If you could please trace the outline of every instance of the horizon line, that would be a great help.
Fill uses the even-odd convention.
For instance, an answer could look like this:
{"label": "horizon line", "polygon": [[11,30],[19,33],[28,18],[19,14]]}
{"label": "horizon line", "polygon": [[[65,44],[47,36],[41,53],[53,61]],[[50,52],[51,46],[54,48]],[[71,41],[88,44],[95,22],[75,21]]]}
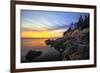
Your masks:
{"label": "horizon line", "polygon": [[56,38],[60,38],[62,37],[58,37],[48,38],[22,38],[21,36],[21,39],[52,39]]}

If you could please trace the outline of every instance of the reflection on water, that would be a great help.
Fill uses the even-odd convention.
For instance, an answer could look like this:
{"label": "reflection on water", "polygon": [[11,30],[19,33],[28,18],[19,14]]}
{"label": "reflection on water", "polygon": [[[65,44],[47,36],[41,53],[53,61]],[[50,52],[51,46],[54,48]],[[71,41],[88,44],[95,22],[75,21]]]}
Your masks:
{"label": "reflection on water", "polygon": [[22,39],[21,43],[22,42],[21,44],[23,48],[24,47],[30,49],[30,48],[37,49],[45,49],[46,46],[45,41],[46,40],[48,39]]}
{"label": "reflection on water", "polygon": [[50,56],[52,59],[54,57],[54,59],[57,59],[55,58],[56,56],[57,58],[57,53],[55,49],[54,48],[47,45],[46,46],[45,40],[48,40],[46,39],[35,39],[31,38],[33,39],[27,38],[21,38],[21,60],[23,60],[23,56],[25,59],[25,55],[31,50],[37,51],[41,51],[42,52],[42,56],[41,54],[40,59],[45,59],[49,60]]}
{"label": "reflection on water", "polygon": [[47,45],[45,44],[45,40],[48,40],[46,39],[35,39],[31,38],[33,39],[29,38],[21,38],[21,52],[22,56],[26,54],[29,50],[41,50],[42,51],[47,49]]}

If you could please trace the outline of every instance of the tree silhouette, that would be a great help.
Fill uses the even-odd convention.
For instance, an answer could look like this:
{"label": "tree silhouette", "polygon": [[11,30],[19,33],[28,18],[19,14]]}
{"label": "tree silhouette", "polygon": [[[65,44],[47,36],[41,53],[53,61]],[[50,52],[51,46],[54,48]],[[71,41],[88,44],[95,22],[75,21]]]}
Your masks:
{"label": "tree silhouette", "polygon": [[84,24],[85,28],[89,28],[89,14],[87,15],[85,15]]}
{"label": "tree silhouette", "polygon": [[78,20],[77,26],[78,28],[83,25],[84,21],[82,15],[79,17],[79,22]]}
{"label": "tree silhouette", "polygon": [[90,14],[84,16],[84,20],[81,14],[81,16],[80,16],[78,21],[77,24],[77,28],[80,29],[89,28],[89,15]]}

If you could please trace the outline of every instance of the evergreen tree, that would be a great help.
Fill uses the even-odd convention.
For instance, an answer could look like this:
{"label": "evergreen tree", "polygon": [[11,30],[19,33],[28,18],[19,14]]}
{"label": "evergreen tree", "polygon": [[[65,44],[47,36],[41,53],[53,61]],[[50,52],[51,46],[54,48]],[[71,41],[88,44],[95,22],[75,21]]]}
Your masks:
{"label": "evergreen tree", "polygon": [[83,25],[84,21],[82,15],[79,17],[79,22],[78,20],[77,26],[78,28]]}
{"label": "evergreen tree", "polygon": [[88,27],[89,29],[89,15],[85,15],[84,24],[85,28],[87,28]]}

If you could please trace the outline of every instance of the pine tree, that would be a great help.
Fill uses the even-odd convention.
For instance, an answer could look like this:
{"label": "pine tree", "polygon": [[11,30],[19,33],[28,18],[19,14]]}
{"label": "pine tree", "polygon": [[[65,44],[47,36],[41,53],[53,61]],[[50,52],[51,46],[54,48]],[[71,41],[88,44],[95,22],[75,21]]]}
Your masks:
{"label": "pine tree", "polygon": [[86,29],[88,27],[89,29],[89,15],[85,15],[84,24]]}
{"label": "pine tree", "polygon": [[77,26],[78,28],[82,26],[84,22],[82,15],[79,17],[79,20],[77,24]]}

